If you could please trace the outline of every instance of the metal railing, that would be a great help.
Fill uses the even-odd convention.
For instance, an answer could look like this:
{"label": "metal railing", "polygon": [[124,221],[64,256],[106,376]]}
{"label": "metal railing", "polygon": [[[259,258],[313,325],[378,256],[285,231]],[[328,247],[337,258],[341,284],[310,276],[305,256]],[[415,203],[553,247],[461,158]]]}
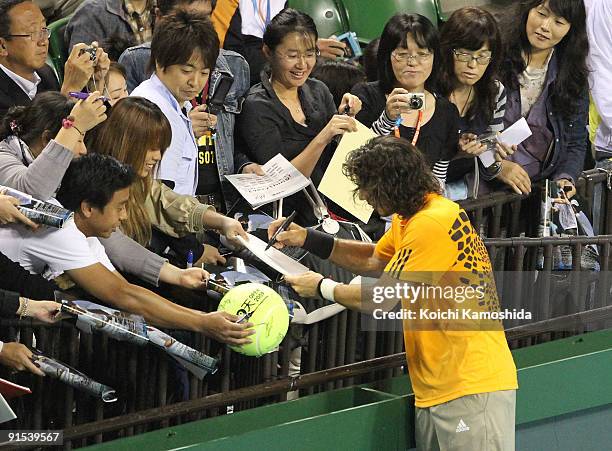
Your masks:
{"label": "metal railing", "polygon": [[[374,380],[382,379],[388,371],[397,370],[401,372],[406,363],[406,357],[404,351],[384,356],[293,377],[283,377],[273,381],[193,400],[146,410],[141,412],[107,419],[65,429],[64,438],[66,444],[82,442],[103,436],[108,439],[124,436],[128,429],[140,428],[155,429],[180,417],[195,417],[202,418],[214,416],[218,410],[249,401],[277,399],[284,399],[288,392],[300,389],[304,391],[317,386],[329,386],[342,381],[357,380],[365,375]],[[530,338],[548,331],[553,331],[561,329],[578,331],[591,323],[612,320],[612,305],[585,312],[569,315],[505,330],[509,340]],[[9,448],[0,446],[0,450]]]}
{"label": "metal railing", "polygon": [[[80,333],[70,324],[64,323],[45,327],[28,321],[3,321],[3,326],[18,328],[22,343],[32,346],[34,338],[38,349],[75,367],[99,381],[117,389],[119,400],[113,404],[106,404],[54,380],[19,374],[16,382],[32,387],[33,394],[20,398],[14,407],[19,418],[3,426],[14,429],[67,429],[75,428],[113,418],[139,418],[141,412],[156,409],[165,412],[174,412],[175,416],[163,416],[156,425],[131,424],[104,438],[109,439],[141,433],[152,427],[161,427],[202,418],[202,412],[174,410],[174,406],[187,402],[204,403],[228,392],[250,393],[249,387],[273,384],[280,379],[314,373],[403,352],[403,337],[402,332],[362,331],[359,313],[344,311],[336,316],[309,326],[293,326],[278,350],[257,359],[236,354],[199,334],[182,332],[178,338],[211,355],[220,352],[222,363],[217,374],[208,376],[202,381],[181,371],[161,350],[110,340],[105,336]],[[526,346],[602,327],[606,324],[600,320],[576,330],[554,330],[555,317],[587,312],[610,307],[610,251],[612,235],[597,237],[488,239],[484,242],[497,263],[496,279],[503,307],[531,309],[538,312],[537,319],[551,322],[538,334],[535,326],[525,323],[508,322],[507,327],[532,327],[534,334],[510,340],[512,347]],[[596,244],[600,251],[601,272],[582,271],[580,265],[560,273],[575,301],[561,304],[556,301],[554,277],[549,280],[543,275],[551,272],[554,247],[570,245],[576,262],[586,245]],[[361,375],[358,380],[351,374],[344,377],[306,386],[292,386],[304,395],[369,381],[369,375]],[[236,411],[254,407],[263,403],[287,399],[288,390],[270,399],[265,396],[239,398],[231,407]],[[401,367],[381,369],[376,377],[387,378],[401,374]],[[101,432],[84,441],[75,436],[74,447],[103,440]],[[534,263],[539,249],[544,270],[537,270]],[[536,274],[548,282],[539,287],[533,282]],[[215,411],[211,405],[205,416],[226,413],[223,409]],[[178,389],[186,379],[188,389]],[[532,295],[538,289],[543,296]]]}
{"label": "metal railing", "polygon": [[[363,331],[358,312],[345,311],[335,316],[310,326],[292,325],[279,350],[257,359],[239,355],[200,334],[179,332],[178,339],[208,354],[221,356],[221,366],[217,374],[208,376],[202,381],[180,369],[160,350],[109,340],[106,336],[81,334],[69,322],[44,327],[29,320],[1,320],[0,324],[20,336],[21,342],[59,359],[99,381],[117,389],[119,400],[113,404],[105,404],[54,380],[21,374],[7,377],[31,388],[34,393],[11,402],[19,418],[2,426],[11,429],[66,429],[68,441],[65,448],[75,447],[139,433],[147,430],[225,413],[228,405],[239,411],[269,402],[285,400],[296,389],[303,395],[368,381],[372,374],[350,372],[313,383],[298,383],[294,381],[335,368],[362,368],[364,362],[404,352],[402,332]],[[530,198],[507,193],[495,193],[485,198],[462,202],[477,229],[487,231],[485,242],[497,274],[496,279],[503,307],[531,308],[538,312],[538,324],[548,325],[541,331],[535,324],[509,323],[511,330],[523,330],[523,335],[509,335],[512,347],[525,346],[609,325],[609,317],[596,319],[571,330],[554,329],[561,324],[555,318],[600,311],[611,306],[609,273],[612,236],[555,238],[499,238],[506,234],[526,233],[525,203],[538,199],[536,193]],[[586,245],[598,246],[600,272],[583,271],[579,263],[560,274],[561,282],[547,275],[554,269],[554,256],[560,246],[569,246],[573,262],[580,262]],[[607,173],[585,173],[578,184],[579,193],[590,199],[598,185],[602,187],[600,231],[608,231],[612,225]],[[400,365],[378,368],[377,377],[391,377],[402,373]],[[572,302],[559,305],[554,298],[564,284],[571,293]],[[258,388],[276,386],[281,380],[287,390],[257,392]],[[215,309],[211,302],[198,299],[199,307],[205,310]],[[592,199],[584,208],[590,213],[597,208]],[[150,417],[144,412],[164,412],[161,417]],[[95,429],[104,424],[113,424],[112,428]],[[536,291],[542,294],[541,298],[533,299]],[[230,392],[233,397],[223,397]]]}
{"label": "metal railing", "polygon": [[[463,200],[458,202],[467,212],[475,228],[484,237],[498,238],[503,237],[536,236],[538,219],[540,215],[541,184],[534,184],[530,196],[521,195],[508,191],[491,193],[476,199]],[[589,217],[593,218],[593,213],[598,212],[598,224],[594,224],[595,230],[602,234],[612,234],[612,214],[611,177],[609,173],[600,169],[594,169],[583,172],[576,184],[578,196],[583,204],[582,207]]]}

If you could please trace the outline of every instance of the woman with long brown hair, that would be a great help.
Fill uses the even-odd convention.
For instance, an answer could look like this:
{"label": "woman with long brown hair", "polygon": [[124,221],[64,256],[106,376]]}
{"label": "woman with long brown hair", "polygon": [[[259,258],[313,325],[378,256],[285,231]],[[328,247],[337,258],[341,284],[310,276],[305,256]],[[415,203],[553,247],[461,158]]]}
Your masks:
{"label": "woman with long brown hair", "polygon": [[[238,234],[247,237],[238,221],[217,213],[213,207],[199,203],[195,197],[178,194],[153,176],[164,151],[168,148],[171,142],[172,132],[170,124],[158,106],[146,99],[139,97],[129,97],[120,100],[114,107],[106,123],[96,132],[91,144],[91,151],[113,156],[122,162],[131,165],[139,176],[131,188],[128,206],[128,218],[122,225],[122,231],[145,247],[151,244],[153,228],[173,238],[181,238],[210,229],[217,230],[232,242]],[[195,263],[224,263],[225,260],[214,246],[204,245],[192,249]],[[179,255],[179,260],[183,260],[186,255]]]}

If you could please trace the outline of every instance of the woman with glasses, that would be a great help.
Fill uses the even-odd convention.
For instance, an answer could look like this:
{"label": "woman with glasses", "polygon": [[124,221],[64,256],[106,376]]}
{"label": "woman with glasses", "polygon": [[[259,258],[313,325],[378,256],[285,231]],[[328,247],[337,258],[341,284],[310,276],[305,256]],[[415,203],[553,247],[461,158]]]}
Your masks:
{"label": "woman with glasses", "polygon": [[521,0],[514,14],[508,14],[506,23],[502,23],[502,36],[505,48],[505,60],[501,67],[501,79],[507,90],[507,101],[503,124],[507,127],[523,117],[531,129],[532,135],[517,147],[517,151],[507,159],[512,163],[512,172],[525,171],[531,180],[552,179],[571,196],[575,193],[575,183],[583,167],[588,141],[587,127],[589,106],[586,59],[589,49],[587,38],[585,8],[582,0]]}
{"label": "woman with glasses", "polygon": [[[504,129],[503,118],[505,112],[506,96],[504,87],[496,78],[501,56],[501,37],[496,20],[490,13],[480,8],[467,7],[456,10],[444,25],[441,31],[441,67],[438,79],[438,91],[457,107],[460,117],[459,124],[461,156],[468,158],[455,158],[450,164],[447,179],[447,195],[454,200],[464,199],[470,196],[474,197],[478,194],[480,177],[487,181],[498,179],[508,183],[517,191],[529,182],[528,177],[518,174],[518,180],[508,179],[506,172],[509,165],[503,159],[515,150],[511,147],[498,143],[489,147],[476,138],[490,133],[494,135]],[[488,150],[493,151],[499,161],[485,166],[476,156]]]}
{"label": "woman with glasses", "polygon": [[[335,106],[332,95],[324,83],[309,77],[317,61],[318,50],[316,44],[318,36],[316,27],[311,17],[293,9],[285,9],[273,18],[266,28],[263,38],[264,45],[263,50],[271,69],[261,73],[261,83],[252,87],[245,100],[242,112],[237,121],[237,131],[244,150],[256,162],[262,164],[280,153],[307,177],[311,177],[314,183],[318,185],[333,154],[334,138],[348,131],[356,131],[356,125],[353,116],[360,111],[361,103],[358,98],[348,93],[343,96],[339,108]],[[316,218],[305,197],[301,192],[284,200],[286,215],[294,210],[298,213],[295,221],[303,225],[312,225],[316,223]]]}
{"label": "woman with glasses", "polygon": [[379,135],[395,134],[411,141],[425,156],[438,180],[444,185],[449,161],[457,154],[458,132],[458,110],[445,98],[433,93],[439,58],[439,38],[437,30],[426,17],[416,14],[396,14],[387,23],[381,36],[377,55],[378,61],[379,80],[356,86],[352,91],[363,101],[363,110],[355,117]]}

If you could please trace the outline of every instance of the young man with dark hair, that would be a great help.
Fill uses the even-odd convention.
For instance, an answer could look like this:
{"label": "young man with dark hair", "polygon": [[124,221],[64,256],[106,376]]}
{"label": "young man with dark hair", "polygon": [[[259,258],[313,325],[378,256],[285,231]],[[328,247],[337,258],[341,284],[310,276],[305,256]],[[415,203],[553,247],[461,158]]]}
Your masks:
{"label": "young man with dark hair", "polygon": [[[138,85],[150,77],[151,73],[155,68],[149,66],[151,54],[151,42],[150,40],[142,44],[126,49],[119,58],[118,62],[126,68],[128,88],[128,92],[132,92]],[[201,14],[210,17],[212,11],[214,7],[215,2],[210,0],[159,0],[155,9],[155,21],[158,22],[173,12],[178,8]],[[238,79],[236,88],[242,87],[243,92],[248,90],[248,81],[246,86],[242,86],[241,79],[243,73],[243,69],[247,71],[246,75],[248,79],[248,66],[243,58],[233,52],[225,52],[221,51],[219,55],[217,64],[220,64],[223,73],[229,70],[231,76],[236,70]]]}
{"label": "young man with dark hair", "polygon": [[46,63],[50,33],[39,7],[30,0],[0,0],[0,119],[11,106],[29,104],[38,91],[60,91],[65,94],[71,91],[81,91],[93,76],[96,81],[96,88],[102,92],[106,75],[110,62],[102,49],[97,48],[95,62],[90,57],[90,53],[81,53],[88,45],[81,43],[77,44],[69,56],[64,69],[64,80],[61,88],[53,71]]}
{"label": "young man with dark hair", "polygon": [[198,147],[191,120],[188,113],[191,108],[189,101],[195,98],[205,87],[219,52],[218,38],[207,16],[203,14],[178,9],[158,23],[151,44],[151,64],[155,66],[153,75],[133,91],[131,95],[144,97],[156,104],[162,111],[171,124],[172,130],[172,140],[170,146],[165,152],[159,166],[158,177],[173,184],[173,190],[183,195],[195,195],[198,183],[197,151]]}
{"label": "young man with dark hair", "polygon": [[[249,88],[249,68],[244,58],[234,52],[219,50],[219,44],[211,24],[205,20],[210,16],[213,5],[210,0],[163,0],[158,3],[157,18],[159,22],[154,33],[155,55],[151,52],[152,42],[126,50],[120,59],[128,74],[128,90],[132,90],[147,77],[147,67],[150,61],[155,74],[132,94],[149,98],[160,106],[173,125],[173,144],[164,159],[182,161],[185,167],[182,177],[189,177],[189,184],[184,180],[178,180],[174,171],[163,170],[159,177],[174,182],[174,189],[184,194],[199,195],[201,202],[215,205],[223,210],[230,207],[234,200],[222,182],[224,175],[238,173],[262,173],[258,165],[250,162],[246,156],[234,148],[234,127],[236,115],[241,111],[242,101]],[[171,104],[179,104],[165,110],[161,105],[169,103],[154,100],[150,95],[161,88],[154,80],[164,79],[163,73],[174,70],[170,66],[179,67],[188,61],[198,46],[217,52],[216,60],[208,68],[209,77],[199,79],[194,93],[190,93],[185,100],[203,104],[195,106],[173,96],[169,99]],[[186,34],[188,23],[177,23],[177,15],[168,16],[180,10],[185,11],[190,15],[181,17],[188,19],[199,17],[199,26],[208,29],[199,40]],[[187,135],[194,136],[195,145],[189,143],[186,149],[177,149],[174,144],[175,128],[180,130],[186,141]],[[208,102],[223,90],[223,85],[230,83],[225,97],[220,98],[214,110]],[[169,60],[164,55],[173,54],[181,47],[189,49],[190,53],[183,51],[182,58]],[[169,164],[162,162],[162,168],[168,168]],[[200,98],[200,102],[195,102],[194,98]],[[173,38],[164,37],[169,33]]]}
{"label": "young man with dark hair", "polygon": [[[473,228],[466,213],[455,203],[440,196],[440,187],[419,150],[405,140],[389,136],[375,138],[349,155],[344,166],[345,173],[356,185],[359,198],[371,204],[381,216],[393,215],[392,226],[377,244],[337,239],[330,235],[293,225],[290,230],[279,234],[276,239],[283,245],[300,246],[355,273],[378,278],[374,287],[339,284],[314,272],[285,278],[302,297],[318,297],[369,313],[379,320],[401,300],[401,315],[398,320],[402,322],[410,379],[415,396],[417,450],[450,449],[460,451],[483,450],[514,451],[515,417],[516,370],[500,319],[480,320],[466,319],[460,309],[470,309],[479,315],[500,310],[491,264],[484,244]],[[448,316],[437,319],[427,314],[438,309],[443,312],[458,311],[457,318]],[[277,220],[268,230],[271,235],[281,224]],[[417,294],[407,289],[421,289]],[[379,293],[389,293],[386,300]],[[471,287],[473,296],[466,296]]]}
{"label": "young man with dark hair", "polygon": [[73,161],[64,176],[57,198],[63,205],[74,210],[74,221],[70,221],[61,229],[49,228],[33,232],[22,226],[0,228],[0,246],[9,258],[18,262],[30,272],[41,274],[50,279],[65,273],[81,288],[93,296],[120,309],[142,315],[152,324],[201,332],[223,342],[234,344],[247,343],[250,332],[244,324],[236,324],[238,317],[221,312],[205,313],[177,305],[144,288],[129,283],[115,270],[98,238],[109,237],[127,216],[126,209],[130,187],[134,179],[134,173],[132,169],[111,157],[97,154],[89,154]]}

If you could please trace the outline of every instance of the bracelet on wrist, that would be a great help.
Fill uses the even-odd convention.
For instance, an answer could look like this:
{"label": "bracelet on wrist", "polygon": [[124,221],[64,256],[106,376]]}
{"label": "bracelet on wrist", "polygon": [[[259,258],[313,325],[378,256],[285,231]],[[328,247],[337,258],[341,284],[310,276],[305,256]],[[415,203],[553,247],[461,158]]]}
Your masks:
{"label": "bracelet on wrist", "polygon": [[73,116],[67,116],[69,117],[63,119],[62,122],[62,127],[65,129],[71,129],[71,128],[77,131],[82,137],[84,136],[84,132],[82,132],[79,128],[74,125],[75,120]]}
{"label": "bracelet on wrist", "polygon": [[[24,297],[23,297],[21,298],[20,299],[20,311],[19,318],[22,319],[27,315],[29,303],[29,299]],[[23,305],[21,305],[21,301],[23,300]]]}
{"label": "bracelet on wrist", "polygon": [[84,137],[85,133],[80,130],[79,128],[74,125],[73,124],[73,128],[83,137]]}

